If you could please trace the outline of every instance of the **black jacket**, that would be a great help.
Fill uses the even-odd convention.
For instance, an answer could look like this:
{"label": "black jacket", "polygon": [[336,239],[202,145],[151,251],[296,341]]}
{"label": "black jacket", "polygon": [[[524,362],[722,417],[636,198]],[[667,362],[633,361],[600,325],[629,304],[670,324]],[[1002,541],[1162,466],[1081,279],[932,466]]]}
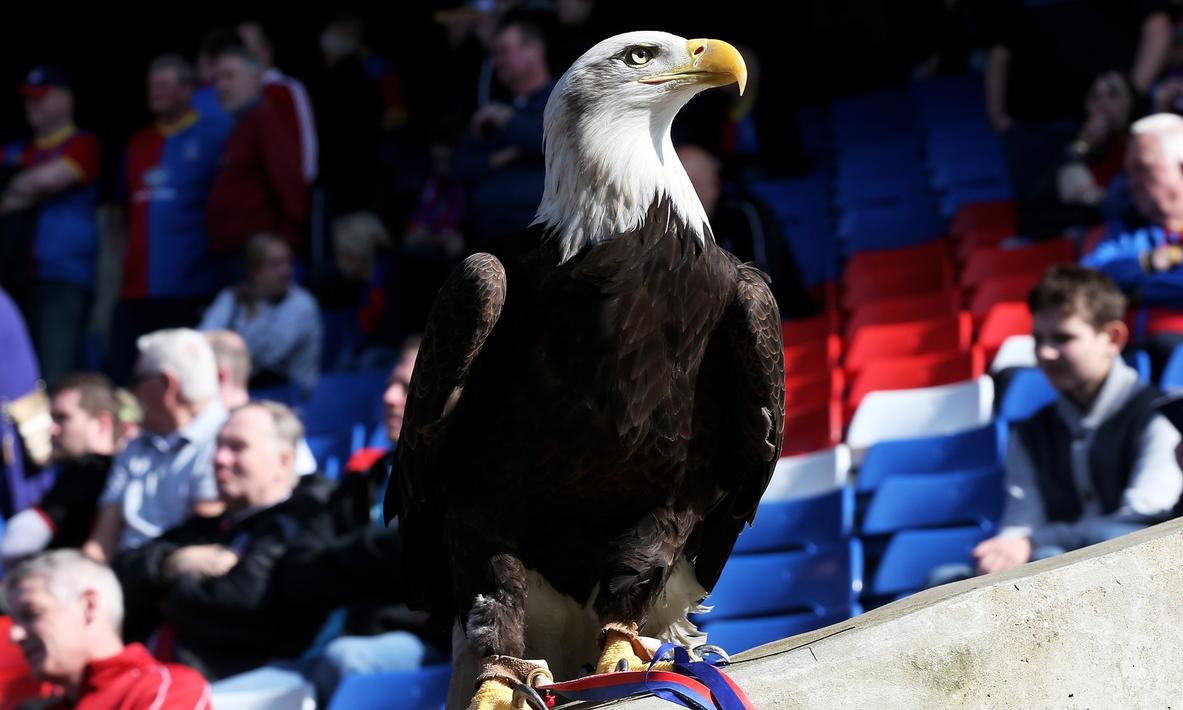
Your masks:
{"label": "black jacket", "polygon": [[[118,554],[112,565],[124,587],[126,614],[124,636],[129,641],[143,640],[162,625],[174,632],[173,660],[192,666],[213,680],[255,668],[272,659],[297,656],[309,646],[319,626],[316,620],[289,617],[279,603],[274,571],[293,541],[300,535],[307,520],[316,518],[327,496],[326,485],[301,485],[291,499],[237,521],[227,514],[216,518],[195,517],[141,547]],[[239,553],[239,563],[222,577],[180,577],[170,580],[164,574],[165,561],[171,553],[187,545],[222,544]]]}
{"label": "black jacket", "polygon": [[349,474],[342,479],[321,514],[308,521],[302,534],[292,546],[282,563],[280,574],[283,602],[293,616],[311,616],[323,620],[331,610],[342,608],[346,609],[345,634],[366,636],[399,629],[416,632],[434,645],[446,648],[446,635],[429,630],[426,615],[408,610],[403,603],[401,548],[397,528],[381,526],[381,495],[393,455],[389,453],[364,474]]}

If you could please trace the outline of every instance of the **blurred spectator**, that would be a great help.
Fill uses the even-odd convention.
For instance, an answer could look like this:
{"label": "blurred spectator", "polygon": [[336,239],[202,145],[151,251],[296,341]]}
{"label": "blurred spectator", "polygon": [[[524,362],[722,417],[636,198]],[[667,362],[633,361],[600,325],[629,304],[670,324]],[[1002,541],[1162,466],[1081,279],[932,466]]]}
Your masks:
{"label": "blurred spectator", "polygon": [[317,298],[326,313],[325,361],[330,369],[361,369],[367,366],[356,360],[363,350],[375,347],[386,349],[387,338],[393,335],[382,331],[386,308],[400,305],[390,303],[385,290],[389,276],[389,254],[391,240],[383,224],[375,214],[368,212],[356,212],[337,218],[332,225],[334,266],[316,285]]}
{"label": "blurred spectator", "polygon": [[1170,52],[1168,56],[1167,65],[1159,81],[1152,89],[1152,109],[1154,113],[1172,112],[1177,113],[1183,113],[1183,25],[1176,25],[1173,34]]}
{"label": "blurred spectator", "polygon": [[53,425],[51,430],[55,468],[55,480],[52,488],[38,504],[15,515],[6,524],[0,548],[5,565],[11,567],[16,561],[48,549],[80,547],[89,536],[95,520],[99,497],[104,488],[116,449],[120,406],[113,387],[107,378],[97,373],[72,373],[62,378],[50,392]]}
{"label": "blurred spectator", "polygon": [[306,393],[311,391],[319,377],[322,326],[316,301],[307,291],[292,281],[292,252],[281,237],[270,234],[255,234],[243,249],[247,279],[242,283],[222,290],[201,319],[200,330],[233,330],[246,341],[254,366],[250,386],[259,387],[290,383],[298,385]]}
{"label": "blurred spectator", "polygon": [[116,450],[122,450],[132,440],[140,435],[140,428],[143,418],[143,411],[135,397],[131,392],[124,388],[116,388],[116,395],[119,405],[117,420],[118,425]]}
{"label": "blurred spectator", "polygon": [[186,329],[161,330],[141,337],[138,342],[140,354],[133,376],[133,389],[143,408],[143,433],[116,456],[105,488],[100,498],[100,509],[94,531],[82,549],[97,560],[110,560],[115,551],[139,547],[195,514],[208,517],[221,513],[212,469],[215,438],[228,413],[218,398],[217,368],[211,348],[201,333]]}
{"label": "blurred spectator", "polygon": [[493,63],[497,76],[513,92],[512,104],[489,102],[480,107],[471,118],[470,130],[453,157],[452,170],[454,177],[468,186],[470,191],[463,231],[469,239],[471,250],[517,248],[511,240],[530,224],[543,193],[544,171],[542,136],[543,113],[554,82],[547,67],[546,42],[542,26],[530,16],[510,13],[503,21],[493,40]]}
{"label": "blurred spectator", "polygon": [[200,41],[194,67],[196,73],[197,83],[193,91],[192,106],[201,118],[207,122],[220,124],[227,134],[234,124],[233,116],[224,109],[219,100],[216,84],[216,57],[224,48],[242,43],[235,33],[225,28],[217,28],[204,34]]}
{"label": "blurred spectator", "polygon": [[[245,341],[235,332],[228,330],[217,330],[204,333],[213,351],[218,370],[219,396],[224,406],[229,411],[245,405],[250,401],[248,386],[251,370],[250,354]],[[301,438],[297,444],[295,468],[298,477],[317,473],[317,465],[313,455],[305,439]]]}
{"label": "blurred spectator", "polygon": [[124,615],[122,590],[112,571],[72,550],[59,550],[31,559],[13,570],[4,580],[4,593],[12,615],[11,639],[19,645],[36,678],[58,685],[61,695],[34,705],[45,710],[102,710],[113,707],[123,710],[208,710],[212,692],[207,682],[190,667],[156,661],[141,644],[124,645],[119,635]]}
{"label": "blurred spectator", "polygon": [[752,262],[771,277],[771,287],[779,305],[781,316],[787,318],[802,318],[817,314],[818,305],[804,288],[800,274],[775,215],[770,208],[753,196],[735,192],[729,195],[723,191],[719,161],[704,149],[693,145],[680,145],[676,151],[709,218],[712,232],[719,245],[742,260]]}
{"label": "blurred spectator", "polygon": [[277,601],[273,572],[312,510],[305,498],[293,496],[295,447],[303,432],[300,423],[287,407],[273,402],[254,402],[235,409],[218,433],[215,467],[218,494],[227,511],[217,519],[193,518],[143,546],[120,554],[112,564],[123,583],[131,615],[125,635],[136,639],[159,627],[156,652],[193,666],[214,680],[252,669],[273,658],[296,656],[311,642],[316,629],[305,620],[288,616]]}
{"label": "blurred spectator", "polygon": [[[1104,236],[1092,252],[1084,256],[1082,264],[1105,271],[1138,306],[1183,310],[1183,246],[1180,242],[1180,231],[1183,227],[1183,117],[1173,114],[1156,114],[1133,123],[1126,158],[1126,171],[1130,194],[1137,211],[1137,221],[1115,220],[1106,226]],[[1148,342],[1137,342],[1149,351],[1155,373],[1161,372],[1175,345],[1183,341],[1183,334],[1164,332],[1156,335]],[[1142,341],[1141,333],[1135,333],[1135,341]]]}
{"label": "blurred spectator", "polygon": [[320,183],[325,189],[329,218],[352,211],[373,208],[379,175],[380,145],[384,106],[379,84],[368,72],[362,57],[363,35],[361,21],[353,16],[341,16],[330,21],[321,33],[320,42],[323,66],[311,84],[313,101],[316,108],[320,151],[319,165]]}
{"label": "blurred spectator", "polygon": [[49,411],[31,411],[16,418],[12,405],[21,401],[34,405],[40,394],[38,365],[23,318],[8,294],[0,288],[0,351],[3,355],[3,365],[0,369],[0,471],[3,475],[0,485],[0,516],[6,518],[36,502],[52,483],[51,471],[38,471],[39,466],[30,459],[22,439],[21,422],[31,422],[32,418],[45,418]]}
{"label": "blurred spectator", "polygon": [[979,573],[992,573],[1106,540],[1168,518],[1183,492],[1183,476],[1173,455],[1181,436],[1156,409],[1161,394],[1153,387],[1139,382],[1137,373],[1118,357],[1129,336],[1123,320],[1126,300],[1113,282],[1099,272],[1074,266],[1051,268],[1028,297],[1039,365],[1059,394],[1058,399],[1028,419],[1013,424],[1005,460],[1007,496],[999,535],[981,543],[973,550]]}
{"label": "blurred spectator", "polygon": [[294,248],[303,241],[308,215],[308,191],[300,163],[299,137],[284,114],[284,109],[262,99],[262,65],[251,53],[240,47],[231,46],[223,49],[216,58],[216,81],[220,100],[224,108],[235,116],[236,123],[227,141],[220,168],[210,192],[206,214],[212,249],[219,254],[238,251],[251,235],[263,231],[278,231]]}
{"label": "blurred spectator", "polygon": [[597,13],[597,4],[595,0],[556,0],[554,4],[555,23],[551,30],[552,38],[548,45],[548,54],[551,71],[555,76],[560,76],[585,52],[600,41],[612,35],[611,31],[604,27],[602,12]]}
{"label": "blurred spectator", "polygon": [[[1129,126],[1134,108],[1132,90],[1120,72],[1108,72],[1097,80],[1090,89],[1086,101],[1086,118],[1069,149],[1069,160],[1060,168],[1057,180],[1057,190],[1060,201],[1067,205],[1098,206],[1104,198],[1106,189],[1123,167]],[[1084,220],[1091,223],[1097,220]]]}
{"label": "blurred spectator", "polygon": [[5,152],[4,163],[22,168],[6,184],[0,196],[0,213],[10,213],[34,208],[38,211],[33,235],[25,252],[7,255],[27,265],[31,279],[14,294],[24,310],[45,379],[50,382],[80,366],[83,337],[91,309],[99,235],[96,214],[99,199],[98,182],[100,163],[99,144],[95,136],[74,126],[74,93],[71,79],[62,69],[51,66],[39,66],[30,71],[21,87],[27,119],[33,133],[33,142]]}
{"label": "blurred spectator", "polygon": [[289,130],[294,131],[299,140],[298,154],[305,182],[310,185],[317,177],[319,159],[317,133],[312,106],[306,89],[300,80],[286,75],[275,66],[273,42],[260,22],[253,20],[238,23],[237,32],[245,47],[259,62],[263,72],[261,77],[263,96],[275,105],[288,124]]}
{"label": "blurred spectator", "polygon": [[1016,0],[983,4],[990,44],[985,77],[987,107],[992,125],[1002,136],[1020,215],[1019,230],[1026,234],[1052,233],[1061,227],[1062,216],[1045,210],[1055,199],[1055,171],[1061,160],[1061,148],[1072,140],[1078,126],[1081,99],[1100,76],[1112,71],[1123,72],[1140,101],[1164,65],[1172,31],[1165,0],[1143,0],[1127,3],[1100,3],[1089,0],[1067,0],[1049,3],[1026,3]]}
{"label": "blurred spectator", "polygon": [[148,106],[156,122],[133,136],[127,150],[123,188],[127,199],[128,225],[120,299],[115,312],[109,350],[109,370],[118,381],[125,381],[135,360],[135,340],[145,333],[171,327],[191,327],[199,321],[201,310],[229,279],[228,267],[212,253],[205,225],[205,207],[219,164],[229,128],[226,122],[206,119],[193,110],[192,100],[196,79],[194,67],[178,55],[161,55],[150,63],[147,78]]}
{"label": "blurred spectator", "polygon": [[[327,702],[339,682],[349,674],[413,669],[429,662],[444,661],[448,638],[428,630],[427,616],[409,611],[401,602],[401,566],[397,526],[386,527],[383,518],[383,504],[393,457],[389,452],[364,472],[345,476],[322,513],[312,518],[282,564],[280,588],[294,616],[325,619],[331,610],[343,607],[347,611],[341,636],[329,642],[322,654],[311,662],[307,672],[316,685],[322,702]],[[385,423],[392,443],[397,442],[416,353],[412,344],[392,373],[384,399],[386,406]]]}

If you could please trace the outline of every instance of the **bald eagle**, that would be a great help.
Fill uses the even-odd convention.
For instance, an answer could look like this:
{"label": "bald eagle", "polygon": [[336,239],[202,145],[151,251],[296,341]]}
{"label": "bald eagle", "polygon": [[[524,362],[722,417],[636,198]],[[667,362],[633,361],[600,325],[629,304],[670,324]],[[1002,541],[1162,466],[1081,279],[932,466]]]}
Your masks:
{"label": "bald eagle", "polygon": [[733,46],[717,40],[688,40],[662,32],[633,32],[602,41],[577,60],[557,83],[545,110],[545,192],[530,232],[534,245],[504,262],[484,252],[468,257],[437,293],[413,374],[386,514],[399,517],[408,590],[413,602],[454,616],[455,669],[449,707],[463,707],[475,687],[513,688],[535,666],[522,658],[545,659],[556,677],[573,677],[587,663],[604,672],[647,661],[644,636],[692,644],[703,638],[687,619],[713,587],[743,525],[751,521],[779,454],[784,407],[783,362],[778,310],[763,273],[718,248],[703,208],[675,152],[669,132],[676,113],[703,89],[747,80],[743,60]]}

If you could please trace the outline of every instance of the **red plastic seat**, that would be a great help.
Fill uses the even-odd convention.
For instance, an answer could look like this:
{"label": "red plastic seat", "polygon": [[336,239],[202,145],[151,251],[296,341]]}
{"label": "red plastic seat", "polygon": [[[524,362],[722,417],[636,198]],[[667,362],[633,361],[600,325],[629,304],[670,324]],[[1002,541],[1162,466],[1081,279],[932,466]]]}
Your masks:
{"label": "red plastic seat", "polygon": [[917,264],[928,265],[935,263],[948,262],[948,245],[942,238],[917,245],[893,249],[859,251],[851,255],[844,271],[844,280],[865,275],[882,269],[909,268]]}
{"label": "red plastic seat", "polygon": [[1021,273],[1035,273],[1041,275],[1051,266],[1063,263],[1071,263],[1075,261],[1075,244],[1069,239],[1057,239],[1028,246],[1010,249],[996,247],[977,249],[970,254],[961,277],[961,284],[966,287],[974,287],[994,278],[1010,276]]}
{"label": "red plastic seat", "polygon": [[1161,333],[1183,333],[1183,310],[1163,308],[1148,308],[1146,309],[1131,309],[1127,312],[1126,321],[1130,329],[1131,336],[1136,339],[1140,339],[1152,337]]}
{"label": "red plastic seat", "polygon": [[1015,236],[1015,231],[1011,228],[1004,226],[985,226],[974,228],[963,235],[954,240],[954,253],[959,264],[964,264],[976,250],[997,247],[1006,240]]}
{"label": "red plastic seat", "polygon": [[782,321],[781,326],[783,343],[785,347],[823,341],[830,335],[838,332],[838,314],[834,311],[828,311],[820,315],[811,318],[789,321]]}
{"label": "red plastic seat", "polygon": [[993,304],[986,313],[982,321],[977,340],[984,352],[987,362],[992,361],[1005,340],[1012,335],[1029,335],[1032,331],[1032,318],[1026,302],[1005,301]]}
{"label": "red plastic seat", "polygon": [[823,450],[834,446],[842,440],[842,406],[836,402],[830,402],[825,405],[796,413],[790,413],[786,416],[781,456],[786,457]]}
{"label": "red plastic seat", "polygon": [[925,294],[872,301],[861,305],[851,313],[845,329],[845,340],[851,343],[858,330],[867,325],[931,320],[939,318],[957,316],[961,309],[962,295],[960,290],[955,287],[944,291],[936,291]]}
{"label": "red plastic seat", "polygon": [[907,266],[887,266],[876,269],[866,268],[858,276],[849,276],[844,279],[843,307],[849,311],[864,303],[879,299],[918,295],[934,291],[946,290],[954,285],[955,273],[951,264],[945,257],[935,261],[915,262]]}
{"label": "red plastic seat", "polygon": [[872,391],[908,389],[935,386],[973,379],[981,375],[985,368],[985,357],[980,347],[975,346],[966,351],[958,351],[878,360],[867,365],[853,378],[846,402],[847,422],[851,418],[864,397]]}
{"label": "red plastic seat", "polygon": [[1012,235],[1017,233],[1017,220],[1015,206],[1013,200],[1001,200],[997,201],[961,204],[951,221],[949,230],[951,234],[960,236],[973,229],[984,227],[1006,227]]}
{"label": "red plastic seat", "polygon": [[1020,273],[1013,276],[1002,278],[992,279],[980,285],[974,292],[970,300],[969,309],[976,322],[981,323],[993,305],[1002,302],[1026,302],[1027,296],[1030,291],[1038,282],[1042,275],[1038,273]]}
{"label": "red plastic seat", "polygon": [[846,381],[845,374],[841,368],[834,368],[827,371],[798,376],[786,376],[786,414],[798,411],[807,411],[834,402],[839,402],[845,389]]}
{"label": "red plastic seat", "polygon": [[934,353],[968,350],[972,343],[973,320],[968,311],[962,311],[955,316],[947,316],[931,320],[896,323],[875,324],[862,327],[853,336],[845,355],[844,366],[847,373],[853,374],[878,359]]}
{"label": "red plastic seat", "polygon": [[791,377],[824,372],[836,366],[841,355],[842,347],[841,339],[836,335],[829,335],[822,339],[805,343],[786,346],[784,350],[786,378]]}

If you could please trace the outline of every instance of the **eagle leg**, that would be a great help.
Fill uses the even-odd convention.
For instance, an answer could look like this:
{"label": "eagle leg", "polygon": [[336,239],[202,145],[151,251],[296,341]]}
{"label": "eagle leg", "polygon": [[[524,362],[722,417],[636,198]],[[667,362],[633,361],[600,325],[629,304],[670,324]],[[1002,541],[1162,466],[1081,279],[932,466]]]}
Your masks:
{"label": "eagle leg", "polygon": [[554,681],[545,661],[528,661],[507,656],[490,656],[483,661],[481,673],[478,677],[476,690],[467,710],[543,710],[536,705],[542,701],[534,688],[540,684]]}
{"label": "eagle leg", "polygon": [[[606,623],[601,630],[599,638],[602,651],[596,666],[596,673],[601,674],[624,670],[631,671],[648,669],[660,641],[639,636],[637,624]],[[652,665],[652,670],[671,670],[673,663],[663,661]]]}

